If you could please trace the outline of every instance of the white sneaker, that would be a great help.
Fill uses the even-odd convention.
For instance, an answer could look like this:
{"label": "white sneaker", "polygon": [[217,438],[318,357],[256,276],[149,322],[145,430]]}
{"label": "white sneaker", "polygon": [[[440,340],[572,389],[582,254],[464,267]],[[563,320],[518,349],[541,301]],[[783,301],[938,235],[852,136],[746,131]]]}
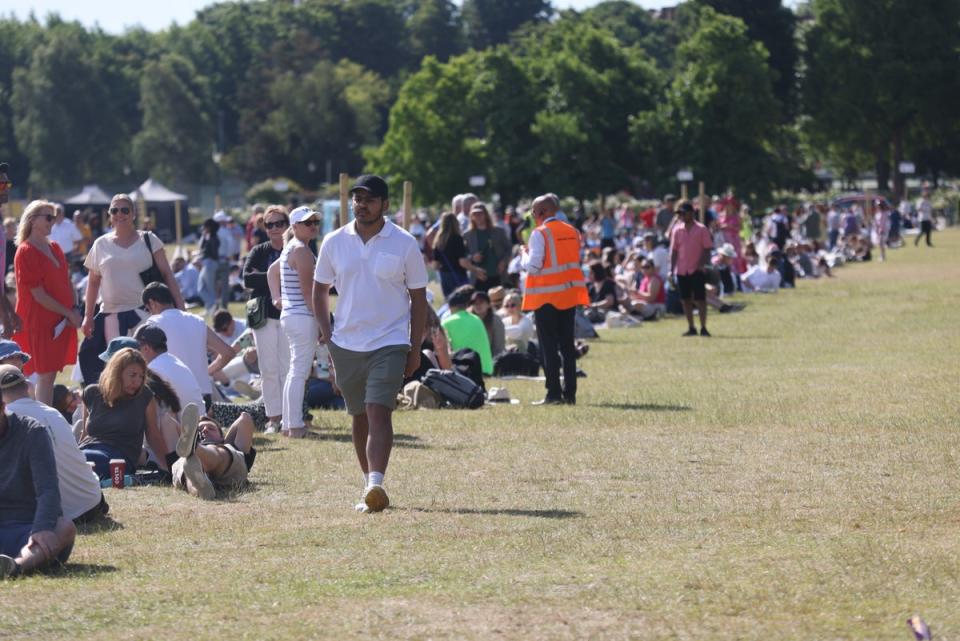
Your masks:
{"label": "white sneaker", "polygon": [[280,430],[280,424],[276,422],[272,421],[267,421],[265,428],[265,434],[277,434]]}
{"label": "white sneaker", "polygon": [[389,499],[384,489],[381,485],[371,485],[367,487],[364,496],[364,502],[370,512],[381,512],[389,506]]}
{"label": "white sneaker", "polygon": [[355,505],[355,510],[360,513],[367,513],[370,511],[365,502],[362,500]]}
{"label": "white sneaker", "polygon": [[181,433],[176,445],[176,451],[178,456],[182,458],[188,458],[192,456],[196,446],[199,421],[199,407],[194,403],[188,403],[182,412],[181,421]]}

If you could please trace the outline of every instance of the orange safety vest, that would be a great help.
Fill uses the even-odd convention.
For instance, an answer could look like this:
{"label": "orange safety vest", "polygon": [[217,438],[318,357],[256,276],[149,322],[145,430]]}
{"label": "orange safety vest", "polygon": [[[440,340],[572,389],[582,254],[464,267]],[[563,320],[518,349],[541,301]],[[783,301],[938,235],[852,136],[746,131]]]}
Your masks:
{"label": "orange safety vest", "polygon": [[556,220],[551,220],[536,228],[544,237],[545,253],[544,262],[541,270],[536,274],[531,273],[527,276],[522,307],[524,311],[535,310],[549,303],[561,310],[590,303],[580,262],[580,236],[576,229],[569,224]]}

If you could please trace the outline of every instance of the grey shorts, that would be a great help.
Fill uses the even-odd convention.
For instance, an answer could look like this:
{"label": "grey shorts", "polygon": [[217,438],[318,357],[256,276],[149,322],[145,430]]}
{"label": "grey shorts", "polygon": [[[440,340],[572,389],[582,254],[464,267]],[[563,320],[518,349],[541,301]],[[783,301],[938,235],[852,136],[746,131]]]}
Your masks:
{"label": "grey shorts", "polygon": [[336,382],[342,393],[348,412],[352,417],[366,413],[365,404],[372,403],[395,409],[397,395],[401,390],[409,347],[405,345],[386,346],[369,352],[359,352],[344,349],[331,342],[327,344],[334,364]]}

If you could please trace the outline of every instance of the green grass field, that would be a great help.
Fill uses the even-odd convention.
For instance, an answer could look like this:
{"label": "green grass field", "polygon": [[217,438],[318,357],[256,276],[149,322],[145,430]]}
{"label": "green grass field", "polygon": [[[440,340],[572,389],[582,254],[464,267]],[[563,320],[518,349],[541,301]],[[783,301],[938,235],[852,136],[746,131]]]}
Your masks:
{"label": "green grass field", "polygon": [[262,436],[249,492],[208,504],[165,487],[107,490],[113,522],[80,535],[68,569],[0,585],[0,637],[8,639],[488,639],[910,639],[904,619],[921,613],[938,639],[960,638],[960,400],[960,332],[954,315],[960,304],[960,231],[935,234],[936,248],[891,250],[887,262],[843,267],[834,279],[800,283],[799,290],[751,297],[744,313],[711,316],[712,339],[680,338],[684,323],[670,320],[602,333],[581,365],[586,371],[575,408],[534,408],[527,403],[543,395],[542,383],[512,381],[506,385],[524,404],[469,411],[402,412],[396,415],[397,444],[386,479],[394,508],[374,516],[353,512],[362,488],[344,413],[320,413],[314,438],[302,442]]}

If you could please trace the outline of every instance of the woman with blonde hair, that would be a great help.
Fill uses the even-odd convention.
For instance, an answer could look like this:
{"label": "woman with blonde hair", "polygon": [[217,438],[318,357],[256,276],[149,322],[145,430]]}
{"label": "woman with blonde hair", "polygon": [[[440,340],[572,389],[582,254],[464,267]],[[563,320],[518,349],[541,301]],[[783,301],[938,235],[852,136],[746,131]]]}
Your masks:
{"label": "woman with blonde hair", "polygon": [[[145,384],[147,365],[141,353],[132,348],[123,348],[112,355],[100,375],[99,382],[84,389],[79,445],[87,460],[94,463],[95,472],[101,479],[109,478],[109,463],[111,459],[124,459],[128,473],[132,474],[138,464],[146,459],[143,449],[144,436],[154,453],[167,453],[169,448],[158,425],[158,406],[153,394]],[[158,464],[162,470],[168,470],[167,457],[158,457]]]}
{"label": "woman with blonde hair", "polygon": [[113,197],[108,211],[113,231],[97,238],[83,264],[89,272],[82,329],[85,339],[80,347],[79,360],[84,382],[88,384],[97,381],[104,364],[99,359],[99,355],[113,338],[126,335],[148,315],[142,309],[141,296],[149,270],[155,265],[163,282],[169,288],[178,309],[185,309],[181,292],[168,262],[161,240],[151,232],[139,232],[135,226],[136,212],[132,201],[127,194],[118,194]]}
{"label": "woman with blonde hair", "polygon": [[486,291],[501,284],[501,275],[505,273],[510,258],[512,246],[506,232],[494,224],[491,214],[484,203],[478,202],[472,205],[469,212],[469,226],[463,237],[468,256],[472,264],[481,268],[483,273],[478,272],[473,286],[479,291]]}
{"label": "woman with blonde hair", "polygon": [[445,298],[449,296],[456,288],[469,282],[467,275],[468,271],[476,274],[478,278],[487,276],[482,268],[476,266],[468,259],[464,242],[456,215],[450,212],[446,212],[440,217],[439,230],[433,241],[433,252],[436,268],[439,273],[442,291]]}
{"label": "woman with blonde hair", "polygon": [[18,247],[14,259],[17,296],[16,312],[23,322],[22,330],[12,337],[31,357],[24,367],[25,375],[37,373],[36,400],[49,405],[53,404],[53,392],[56,376],[64,367],[75,363],[77,354],[77,330],[83,321],[75,306],[75,296],[69,276],[69,267],[64,253],[57,243],[48,239],[55,216],[55,204],[44,200],[35,200],[26,207],[20,222],[17,237]]}

